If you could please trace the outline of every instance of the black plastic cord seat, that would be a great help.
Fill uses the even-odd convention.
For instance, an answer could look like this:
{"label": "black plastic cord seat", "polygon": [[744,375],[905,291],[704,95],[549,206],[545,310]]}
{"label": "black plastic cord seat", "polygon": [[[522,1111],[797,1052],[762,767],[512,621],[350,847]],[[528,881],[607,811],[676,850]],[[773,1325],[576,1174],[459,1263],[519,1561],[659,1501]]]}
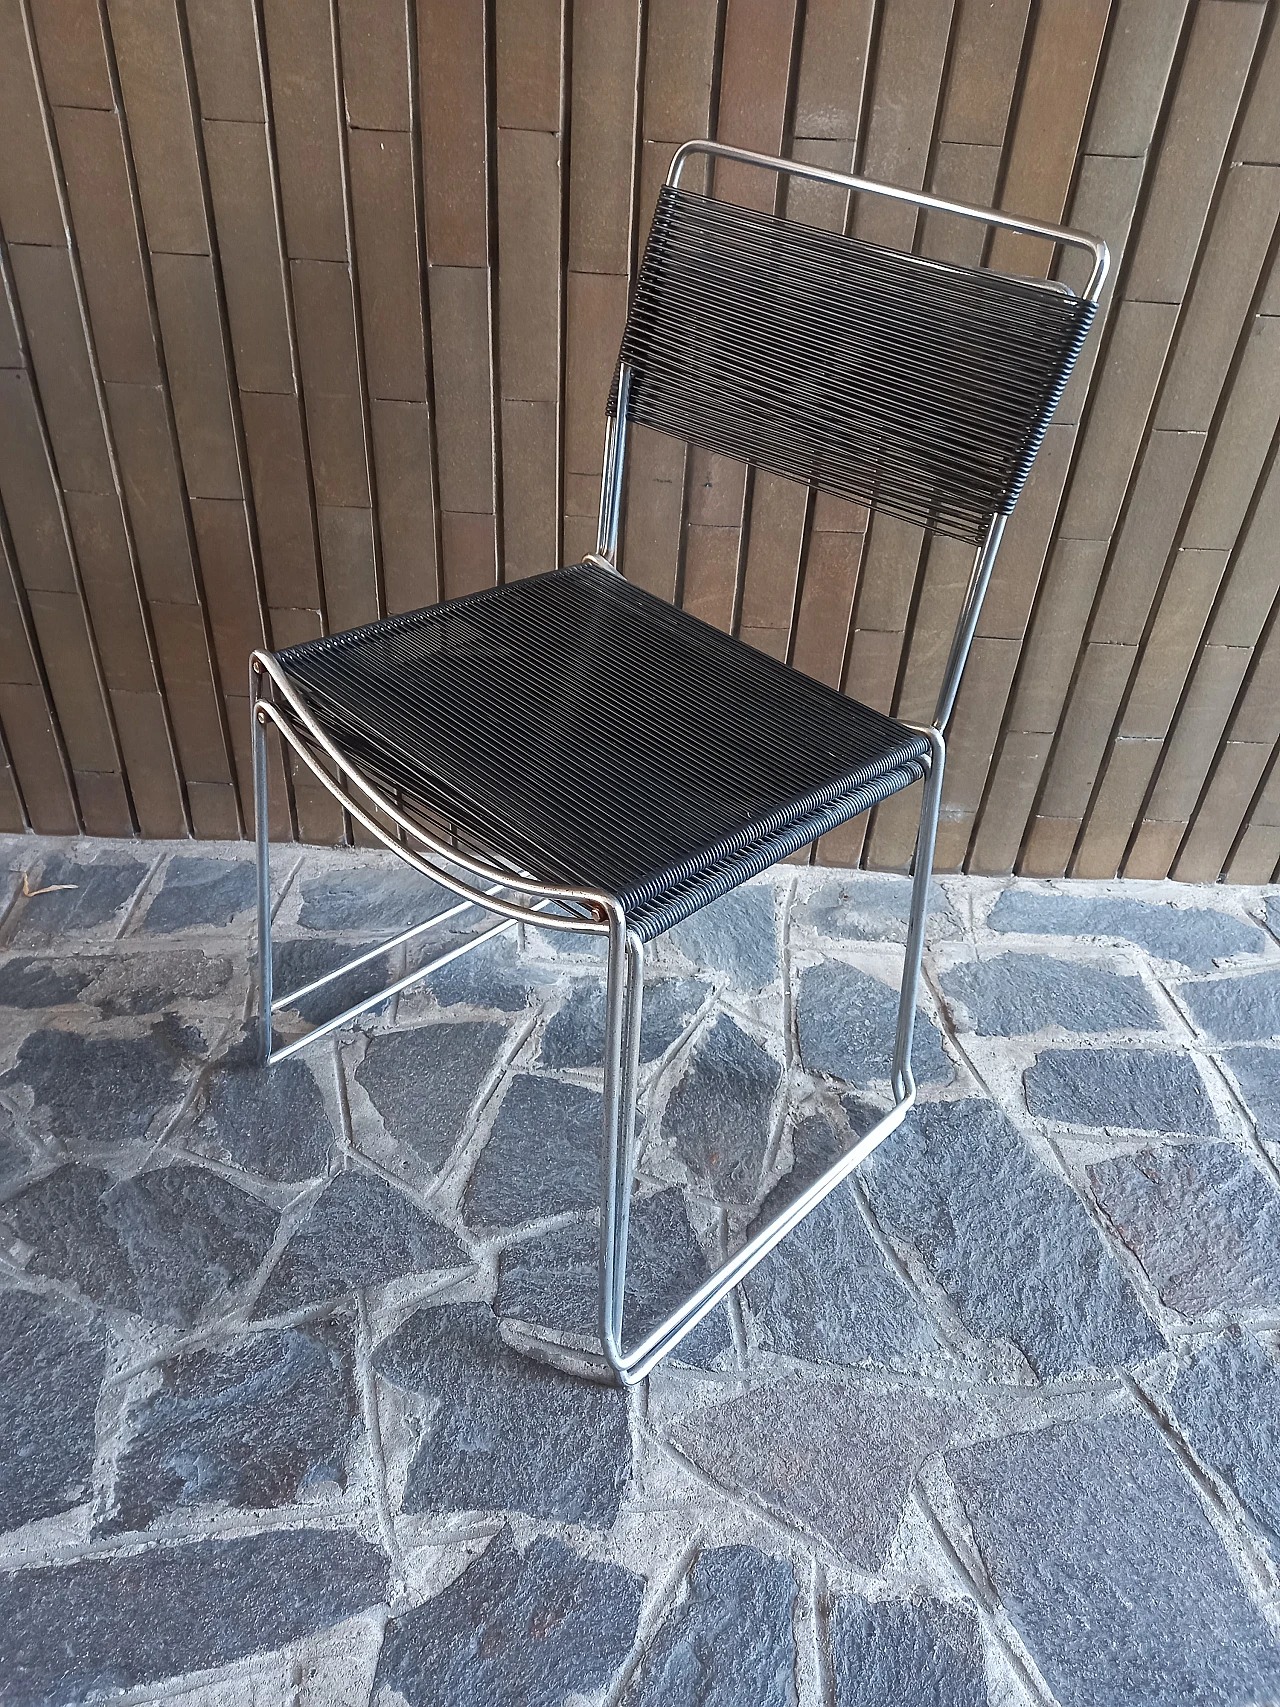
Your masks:
{"label": "black plastic cord seat", "polygon": [[594,565],[577,565],[299,646],[277,655],[301,699],[332,741],[411,817],[471,850],[542,881],[599,889],[618,898],[639,935],[651,939],[710,900],[923,775],[930,743],[923,736],[734,639]]}

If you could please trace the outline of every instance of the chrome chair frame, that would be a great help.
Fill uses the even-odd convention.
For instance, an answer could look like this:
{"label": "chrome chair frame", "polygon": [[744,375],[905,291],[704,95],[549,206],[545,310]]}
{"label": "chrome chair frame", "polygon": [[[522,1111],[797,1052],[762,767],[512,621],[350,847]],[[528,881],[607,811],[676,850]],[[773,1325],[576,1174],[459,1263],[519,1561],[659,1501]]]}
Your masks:
{"label": "chrome chair frame", "polygon": [[[518,924],[607,938],[600,1261],[600,1355],[575,1350],[533,1333],[513,1335],[526,1351],[593,1378],[629,1386],[641,1381],[818,1204],[900,1125],[916,1098],[911,1056],[928,896],[946,756],[946,732],[1007,519],[996,514],[978,548],[930,726],[918,731],[929,740],[891,1074],[893,1105],[860,1139],[635,1345],[624,1350],[623,1307],[630,1207],[636,1162],[636,1113],[645,949],[618,902],[606,892],[553,885],[472,857],[409,819],[323,732],[270,652],[254,651],[250,670],[258,899],[257,957],[261,1062],[266,1065],[282,1060]],[[460,897],[458,903],[282,997],[273,995],[266,733],[270,727],[357,823],[417,872]],[[1080,232],[699,139],[685,144],[675,154],[666,182],[674,189],[690,156],[702,154],[953,215],[1089,251],[1095,262],[1083,299],[1096,304],[1110,263],[1106,243]],[[500,921],[286,1044],[275,1046],[272,1016],[348,972],[474,908],[500,916]],[[628,366],[620,365],[616,410],[607,420],[597,550],[588,560],[614,572],[626,465]]]}

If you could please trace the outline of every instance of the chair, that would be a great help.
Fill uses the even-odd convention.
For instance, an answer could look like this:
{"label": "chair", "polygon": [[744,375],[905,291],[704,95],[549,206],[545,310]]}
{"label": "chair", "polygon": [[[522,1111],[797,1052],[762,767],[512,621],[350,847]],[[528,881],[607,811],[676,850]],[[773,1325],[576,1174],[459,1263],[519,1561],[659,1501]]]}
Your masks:
{"label": "chair", "polygon": [[[1109,261],[1105,244],[1080,233],[698,140],[676,152],[645,249],[608,405],[598,549],[582,563],[274,653],[254,652],[251,673],[258,878],[258,956],[262,1061],[275,1062],[517,923],[604,938],[607,946],[599,1318],[601,1353],[576,1360],[583,1373],[628,1385],[642,1380],[764,1255],[899,1125],[916,1098],[910,1052],[948,723],[1002,534],[1092,317]],[[623,1299],[636,1138],[636,1102],[645,945],[703,906],[898,790],[924,782],[892,1074],[892,1109],[636,1346],[624,1349]],[[976,554],[931,727],[913,728],[826,687],[627,583],[615,568],[628,427],[633,421],[972,543]],[[271,1014],[373,956],[362,956],[295,993],[273,1000],[266,797],[266,732],[271,725],[359,824],[421,874],[456,894],[458,903],[373,952],[380,953],[475,907],[500,921],[294,1041],[275,1048]],[[1087,249],[1094,267],[1083,296],[1060,285],[934,262],[729,204],[680,187],[683,167],[695,153],[819,181]]]}

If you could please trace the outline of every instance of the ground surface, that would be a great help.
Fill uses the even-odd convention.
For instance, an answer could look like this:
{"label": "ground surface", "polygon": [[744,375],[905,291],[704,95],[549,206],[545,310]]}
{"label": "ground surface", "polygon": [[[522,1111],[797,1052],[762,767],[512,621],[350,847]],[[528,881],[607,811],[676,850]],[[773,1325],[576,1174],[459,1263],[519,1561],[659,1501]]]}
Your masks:
{"label": "ground surface", "polygon": [[[0,852],[0,1699],[55,1704],[112,1692],[188,1703],[638,1704],[1181,1707],[1280,1700],[1280,1046],[1280,895],[1263,892],[946,880],[937,888],[918,1046],[920,1112],[686,1343],[687,1356],[627,1398],[520,1358],[501,1336],[508,1321],[590,1333],[601,1012],[597,961],[508,937],[436,975],[386,1013],[262,1073],[247,1034],[253,869],[240,850],[10,842]],[[861,1128],[882,1104],[906,891],[901,879],[784,869],[674,932],[654,959],[645,1038],[646,1138],[628,1310],[632,1334]],[[279,857],[279,989],[289,989],[444,903],[378,856],[286,852]],[[303,1005],[315,1018],[404,966],[403,948]]]}

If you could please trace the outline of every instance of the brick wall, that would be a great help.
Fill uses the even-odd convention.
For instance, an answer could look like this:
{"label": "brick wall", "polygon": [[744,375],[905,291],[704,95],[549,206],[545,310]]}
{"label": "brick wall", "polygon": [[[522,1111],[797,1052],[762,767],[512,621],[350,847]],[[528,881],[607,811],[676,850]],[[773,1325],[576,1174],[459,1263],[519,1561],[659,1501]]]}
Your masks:
{"label": "brick wall", "polygon": [[[1106,236],[1116,261],[1101,315],[1009,531],[957,710],[938,854],[950,870],[1270,881],[1280,861],[1280,552],[1280,266],[1280,29],[1272,0],[176,0],[0,0],[0,828],[236,838],[251,820],[245,656],[576,558],[594,542],[604,394],[656,190],[678,141],[701,134],[1083,227]],[[970,562],[952,543],[637,432],[624,519],[624,569],[635,580],[866,701],[914,720],[928,715]],[[781,211],[932,255],[1044,274],[1059,263],[1047,245],[1004,235],[987,244],[964,223],[798,185],[778,197]],[[900,797],[819,845],[819,861],[904,868],[915,800]],[[344,834],[330,797],[275,762],[272,833],[328,842]],[[756,174],[721,166],[718,192],[773,207],[775,188]]]}

